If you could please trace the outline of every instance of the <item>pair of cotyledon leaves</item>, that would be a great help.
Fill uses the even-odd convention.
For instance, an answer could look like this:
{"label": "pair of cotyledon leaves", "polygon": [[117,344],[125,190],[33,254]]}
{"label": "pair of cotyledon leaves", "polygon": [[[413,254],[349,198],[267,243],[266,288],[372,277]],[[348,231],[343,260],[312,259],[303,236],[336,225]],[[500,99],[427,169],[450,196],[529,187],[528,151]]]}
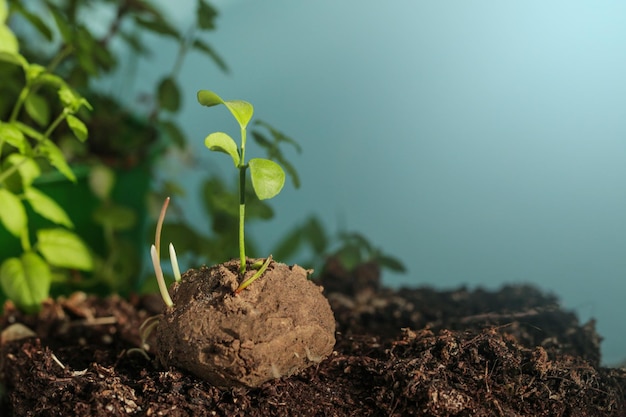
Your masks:
{"label": "pair of cotyledon leaves", "polygon": [[[281,190],[285,181],[285,174],[282,168],[276,163],[270,160],[261,158],[254,158],[249,160],[247,167],[249,167],[253,188],[258,198],[262,200],[271,198],[277,195]],[[233,100],[225,101],[212,91],[202,90],[197,93],[198,102],[202,105],[210,107],[222,104],[227,107],[239,124],[241,129],[245,130],[253,114],[253,107],[250,103],[240,100]],[[245,161],[241,160],[241,155],[238,147],[234,140],[227,134],[223,132],[216,132],[208,135],[205,139],[205,146],[211,150],[221,152],[230,155],[236,167],[240,169],[245,168]]]}

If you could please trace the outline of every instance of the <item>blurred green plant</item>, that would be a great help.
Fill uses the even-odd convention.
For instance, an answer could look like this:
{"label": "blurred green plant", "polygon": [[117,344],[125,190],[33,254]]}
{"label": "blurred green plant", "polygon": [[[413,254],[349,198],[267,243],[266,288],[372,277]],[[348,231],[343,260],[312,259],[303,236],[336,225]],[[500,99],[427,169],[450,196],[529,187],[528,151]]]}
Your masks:
{"label": "blurred green plant", "polygon": [[[90,134],[90,141],[75,141],[73,126],[61,124],[51,131],[48,139],[67,163],[87,164],[89,168],[88,181],[94,200],[84,204],[98,229],[81,227],[77,232],[82,235],[88,234],[95,267],[91,275],[74,274],[73,284],[103,292],[117,292],[125,294],[137,289],[142,257],[131,235],[132,229],[143,229],[145,214],[137,211],[136,205],[117,201],[124,193],[112,190],[128,178],[117,169],[127,170],[140,164],[140,170],[148,170],[144,161],[153,159],[171,145],[185,150],[188,139],[174,117],[181,110],[182,94],[177,80],[188,52],[196,51],[209,58],[220,70],[228,71],[226,64],[203,38],[203,34],[215,29],[216,10],[205,0],[197,0],[195,17],[188,27],[180,30],[152,0],[92,0],[86,1],[66,0],[46,1],[3,0],[3,47],[20,44],[21,53],[27,61],[46,68],[49,74],[53,73],[75,92],[80,92],[93,106],[91,113],[81,108],[67,120],[81,120]],[[174,42],[177,46],[171,67],[155,82],[153,91],[146,93],[127,88],[127,84],[132,84],[139,61],[151,59],[152,52],[148,46],[150,38],[154,36]],[[16,121],[32,129],[40,129],[51,115],[63,112],[64,108],[50,88],[37,88],[31,90],[23,106],[26,110],[17,113]],[[0,119],[7,120],[11,117],[28,75],[12,62],[0,61]],[[121,69],[123,81],[117,95],[126,100],[134,95],[138,97],[140,106],[131,105],[132,109],[114,94],[103,92],[97,81],[106,76],[119,79]],[[0,155],[0,164],[6,165],[15,149],[6,149]],[[42,173],[49,170],[48,164],[40,164]]]}
{"label": "blurred green plant", "polygon": [[375,247],[366,237],[359,233],[342,231],[331,237],[320,220],[313,215],[299,225],[295,226],[280,242],[275,253],[277,259],[289,259],[294,257],[307,246],[311,249],[314,255],[312,259],[302,262],[308,267],[316,269],[322,267],[319,262],[329,257],[335,257],[347,271],[353,271],[357,266],[369,262],[374,262],[382,268],[401,273],[406,272],[406,267],[400,260],[393,256],[385,253],[379,248]]}
{"label": "blurred green plant", "polygon": [[[38,163],[41,159],[54,167],[71,181],[76,181],[76,177],[66,161],[62,152],[51,138],[56,129],[64,122],[79,141],[86,141],[88,134],[87,126],[76,115],[81,108],[91,109],[90,104],[74,90],[60,77],[53,74],[50,69],[30,62],[19,52],[19,42],[6,23],[8,12],[6,1],[0,0],[0,62],[19,68],[23,73],[23,82],[18,85],[19,92],[7,117],[0,118],[0,157],[4,155],[0,164],[0,221],[9,233],[19,240],[23,251],[21,256],[4,259],[0,265],[0,284],[5,295],[24,311],[31,312],[37,311],[43,300],[48,296],[54,273],[57,268],[90,270],[94,267],[89,251],[80,238],[69,229],[73,228],[73,223],[63,208],[35,186],[34,181],[43,174]],[[62,227],[29,230],[29,220],[25,203],[37,214]],[[55,112],[40,93],[44,91],[56,95],[61,111]],[[30,126],[20,121],[21,113],[33,119],[34,124]]]}

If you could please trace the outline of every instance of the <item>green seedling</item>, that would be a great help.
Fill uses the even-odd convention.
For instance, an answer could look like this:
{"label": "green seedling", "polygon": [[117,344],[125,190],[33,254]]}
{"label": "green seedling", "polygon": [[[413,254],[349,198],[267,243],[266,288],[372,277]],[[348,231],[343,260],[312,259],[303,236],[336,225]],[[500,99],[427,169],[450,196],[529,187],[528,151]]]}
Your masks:
{"label": "green seedling", "polygon": [[[205,90],[200,90],[197,95],[198,102],[203,106],[211,107],[222,104],[229,110],[239,125],[241,138],[239,146],[229,135],[223,132],[215,132],[208,135],[205,139],[205,146],[212,151],[220,152],[230,155],[239,173],[239,236],[240,272],[242,276],[246,271],[245,235],[244,228],[246,203],[245,199],[246,183],[246,172],[249,168],[252,185],[256,196],[261,200],[269,199],[277,195],[281,190],[285,182],[285,173],[280,165],[268,159],[254,158],[246,162],[246,142],[247,126],[253,115],[253,107],[250,103],[240,100],[233,100],[225,101],[214,92]],[[266,261],[261,265],[253,277],[243,282],[235,292],[238,293],[259,277],[260,277],[272,258],[268,257]]]}

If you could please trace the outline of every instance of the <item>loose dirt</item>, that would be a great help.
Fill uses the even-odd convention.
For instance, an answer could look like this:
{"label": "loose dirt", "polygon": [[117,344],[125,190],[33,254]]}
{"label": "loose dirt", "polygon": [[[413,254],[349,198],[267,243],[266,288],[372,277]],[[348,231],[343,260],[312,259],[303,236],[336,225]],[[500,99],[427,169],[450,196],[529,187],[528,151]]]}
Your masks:
{"label": "loose dirt", "polygon": [[0,322],[3,327],[20,322],[32,330],[37,336],[3,343],[0,354],[3,395],[0,410],[1,416],[161,416],[569,416],[626,416],[626,370],[600,367],[600,338],[591,322],[580,325],[574,313],[563,310],[555,297],[528,286],[507,286],[498,291],[458,289],[445,292],[424,288],[389,289],[380,286],[378,266],[367,263],[347,272],[332,258],[317,279],[324,287],[336,320],[336,343],[330,357],[293,375],[265,382],[257,388],[236,387],[221,389],[180,368],[163,368],[151,352],[147,358],[133,349],[141,345],[138,329],[145,318],[164,312],[159,297],[99,298],[77,293],[68,298],[48,302],[38,316],[24,316],[8,304]]}

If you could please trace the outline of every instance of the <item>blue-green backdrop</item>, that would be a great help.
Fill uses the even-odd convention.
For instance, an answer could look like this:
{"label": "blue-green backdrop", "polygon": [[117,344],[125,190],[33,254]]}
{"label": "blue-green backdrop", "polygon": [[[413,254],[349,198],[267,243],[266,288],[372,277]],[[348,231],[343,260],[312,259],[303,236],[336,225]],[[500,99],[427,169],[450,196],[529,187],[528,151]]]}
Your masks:
{"label": "blue-green backdrop", "polygon": [[[541,0],[514,2],[495,0],[452,1],[290,0],[215,1],[221,13],[217,31],[207,39],[233,69],[225,75],[203,57],[190,55],[181,75],[185,106],[180,117],[203,162],[202,168],[173,167],[192,191],[204,174],[224,168],[232,170],[226,157],[208,153],[202,145],[205,134],[215,130],[237,131],[228,113],[199,107],[195,102],[196,89],[213,89],[227,99],[240,98],[254,103],[256,114],[298,140],[305,150],[302,155],[293,155],[304,183],[299,191],[289,188],[272,202],[278,217],[273,223],[252,227],[269,253],[279,235],[313,212],[320,216],[331,231],[341,227],[363,233],[378,246],[402,259],[409,269],[406,275],[386,274],[384,278],[389,285],[431,285],[445,289],[463,284],[493,288],[512,282],[530,282],[558,295],[566,308],[575,309],[584,322],[593,316],[603,337],[604,363],[615,364],[626,356],[626,153],[626,3],[617,1]],[[147,85],[171,67],[172,44],[160,40],[154,62],[142,69],[137,81]],[[163,2],[182,26],[193,17],[195,1]],[[209,227],[191,196],[188,211],[199,227]]]}

